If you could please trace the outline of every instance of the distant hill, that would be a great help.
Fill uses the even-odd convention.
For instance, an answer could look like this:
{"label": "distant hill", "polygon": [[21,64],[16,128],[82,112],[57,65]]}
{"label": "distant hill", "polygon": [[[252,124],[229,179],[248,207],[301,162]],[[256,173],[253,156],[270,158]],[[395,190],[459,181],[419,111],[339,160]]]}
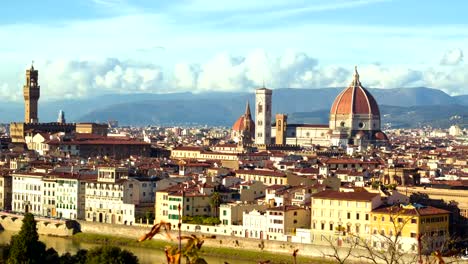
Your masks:
{"label": "distant hill", "polygon": [[[447,128],[454,124],[458,124],[464,127],[468,127],[468,107],[461,105],[440,105],[420,106],[402,107],[382,105],[380,107],[382,125],[389,125],[393,128],[413,128],[425,126],[431,126],[437,128]],[[289,123],[314,123],[315,120],[318,123],[328,124],[328,110],[318,110],[320,111],[293,113],[288,116]]]}
{"label": "distant hill", "polygon": [[454,97],[460,104],[464,105],[468,105],[468,95],[461,95],[459,96],[454,96]]}
{"label": "distant hill", "polygon": [[[118,120],[121,125],[145,125],[154,124],[165,125],[200,124],[229,126],[244,112],[246,100],[250,102],[252,109],[254,108],[254,94],[242,92],[208,92],[196,94],[185,92],[183,93],[157,94],[112,94],[76,100],[62,100],[39,102],[39,109],[40,121],[47,122],[55,121],[59,110],[64,110],[68,122],[87,121],[98,121],[103,122],[113,119]],[[275,89],[273,93],[273,113],[286,113],[290,115],[290,119],[302,116],[309,123],[326,123],[328,112],[334,99],[343,88],[322,88],[320,89]],[[422,87],[417,88],[369,89],[380,105],[400,107],[430,106],[441,105],[468,105],[468,96],[457,96],[453,97],[440,90]],[[0,122],[23,121],[23,102],[0,104]],[[431,112],[429,108],[418,108],[418,110],[425,111],[422,115]]]}

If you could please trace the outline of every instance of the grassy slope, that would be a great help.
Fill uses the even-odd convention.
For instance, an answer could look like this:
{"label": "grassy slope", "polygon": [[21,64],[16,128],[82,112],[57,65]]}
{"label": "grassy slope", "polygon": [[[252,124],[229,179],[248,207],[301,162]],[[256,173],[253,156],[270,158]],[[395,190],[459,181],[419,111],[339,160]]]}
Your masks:
{"label": "grassy slope", "polygon": [[[264,260],[272,260],[272,263],[292,263],[292,257],[289,255],[278,253],[266,252],[262,252],[250,250],[226,248],[221,248],[204,246],[200,254],[218,257],[224,257],[228,259],[255,260],[263,259]],[[166,241],[158,240],[154,240],[142,242],[139,242],[135,239],[112,236],[90,233],[77,233],[71,238],[74,240],[80,242],[115,245],[116,246],[141,247],[162,250],[169,245],[175,245],[175,243],[169,243]],[[300,251],[297,259],[297,263],[305,263],[315,264],[319,263],[328,264],[334,263],[333,261],[320,258],[305,257],[300,256]]]}

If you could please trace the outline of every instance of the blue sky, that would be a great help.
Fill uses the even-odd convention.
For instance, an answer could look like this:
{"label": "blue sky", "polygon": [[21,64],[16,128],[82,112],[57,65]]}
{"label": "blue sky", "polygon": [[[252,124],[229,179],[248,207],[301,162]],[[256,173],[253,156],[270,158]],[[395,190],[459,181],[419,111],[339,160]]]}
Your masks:
{"label": "blue sky", "polygon": [[0,7],[0,94],[1,100],[20,100],[24,71],[32,59],[39,70],[43,98],[86,96],[103,93],[202,91],[218,90],[229,91],[251,91],[265,80],[268,87],[317,88],[346,85],[350,81],[354,64],[358,65],[364,86],[383,88],[426,86],[441,89],[451,94],[468,94],[468,70],[463,53],[468,46],[468,19],[464,13],[468,8],[468,1],[412,0],[282,0],[259,1],[185,0],[179,1],[119,0],[80,0],[72,1],[52,0],[32,1],[5,1]]}

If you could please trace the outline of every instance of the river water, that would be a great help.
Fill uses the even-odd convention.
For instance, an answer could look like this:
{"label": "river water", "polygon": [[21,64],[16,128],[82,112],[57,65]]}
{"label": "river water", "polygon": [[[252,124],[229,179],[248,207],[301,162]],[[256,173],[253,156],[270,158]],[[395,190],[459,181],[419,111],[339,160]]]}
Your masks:
{"label": "river water", "polygon": [[[60,254],[68,252],[74,254],[80,249],[89,249],[98,246],[102,245],[98,244],[78,242],[68,238],[57,237],[47,236],[40,236],[40,240],[46,244],[48,248],[52,247]],[[135,247],[121,247],[130,251],[134,254],[139,258],[141,264],[159,264],[166,263],[164,252],[160,250],[154,249],[143,248]],[[0,244],[6,244],[10,242],[11,236],[15,234],[15,232],[7,231],[0,231]],[[226,259],[222,259],[213,257],[204,257],[206,261],[210,264],[223,264]],[[254,264],[258,262],[253,261],[231,260],[226,260],[231,264]]]}

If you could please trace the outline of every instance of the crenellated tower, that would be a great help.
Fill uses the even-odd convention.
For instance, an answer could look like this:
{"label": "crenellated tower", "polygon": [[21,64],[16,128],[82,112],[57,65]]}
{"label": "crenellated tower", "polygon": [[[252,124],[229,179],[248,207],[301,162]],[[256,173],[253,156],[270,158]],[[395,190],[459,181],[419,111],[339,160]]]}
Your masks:
{"label": "crenellated tower", "polygon": [[23,88],[24,97],[25,103],[25,118],[24,123],[39,123],[38,116],[38,102],[40,95],[40,87],[38,84],[38,71],[34,69],[32,64],[30,69],[26,70],[26,83]]}

